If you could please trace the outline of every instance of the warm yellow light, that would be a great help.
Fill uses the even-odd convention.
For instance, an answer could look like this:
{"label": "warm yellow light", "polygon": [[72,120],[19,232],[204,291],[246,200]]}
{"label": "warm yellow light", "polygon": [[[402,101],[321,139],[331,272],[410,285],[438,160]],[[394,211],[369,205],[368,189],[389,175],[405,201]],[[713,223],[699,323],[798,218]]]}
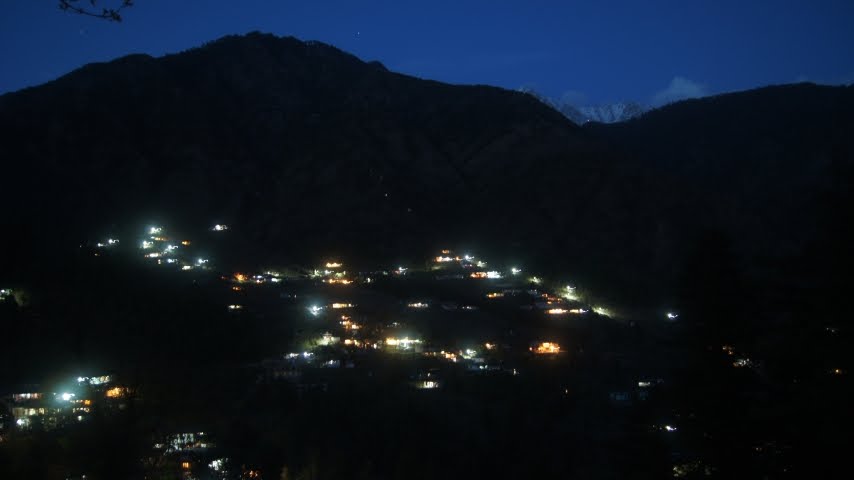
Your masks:
{"label": "warm yellow light", "polygon": [[537,354],[556,354],[561,352],[560,347],[558,343],[552,342],[541,342],[538,346],[529,348],[531,351]]}
{"label": "warm yellow light", "polygon": [[234,275],[234,279],[238,282],[244,282],[247,280],[247,276],[241,273],[237,273]]}
{"label": "warm yellow light", "polygon": [[548,310],[547,309],[547,313],[551,315],[559,315],[564,314],[569,312],[568,310],[561,308],[553,308]]}
{"label": "warm yellow light", "polygon": [[[106,396],[109,398],[118,398],[124,395],[124,389],[120,387],[115,387],[106,391]],[[87,400],[83,403],[89,405],[85,402],[90,402]]]}
{"label": "warm yellow light", "polygon": [[337,309],[352,308],[353,306],[352,304],[346,303],[333,303],[332,306],[333,309]]}
{"label": "warm yellow light", "polygon": [[191,245],[191,241],[187,240],[183,240],[181,243],[182,245],[187,246]]}
{"label": "warm yellow light", "polygon": [[325,268],[340,268],[342,265],[342,263],[338,262],[327,262],[325,266],[327,267]]}
{"label": "warm yellow light", "polygon": [[491,292],[486,295],[487,298],[491,299],[504,297],[504,294],[501,292]]}

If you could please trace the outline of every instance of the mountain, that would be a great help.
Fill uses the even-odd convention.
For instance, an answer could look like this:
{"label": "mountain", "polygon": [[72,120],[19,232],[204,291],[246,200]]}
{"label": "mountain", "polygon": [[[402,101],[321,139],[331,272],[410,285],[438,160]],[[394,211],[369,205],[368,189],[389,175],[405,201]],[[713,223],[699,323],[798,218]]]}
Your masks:
{"label": "mountain", "polygon": [[[410,263],[443,246],[464,246],[545,270],[558,278],[576,280],[607,296],[638,304],[659,305],[708,270],[724,279],[733,271],[746,283],[779,292],[769,279],[797,279],[805,272],[826,276],[834,271],[824,254],[841,247],[832,230],[852,210],[835,205],[845,199],[852,160],[851,140],[854,94],[850,87],[782,86],[676,103],[622,123],[576,125],[559,112],[528,94],[486,86],[455,86],[398,74],[324,44],[255,33],[228,37],[182,53],[156,58],[137,54],[101,64],[88,65],[48,84],[0,96],[0,139],[5,157],[0,192],[7,234],[2,238],[0,268],[4,275],[42,278],[83,240],[106,234],[118,226],[154,221],[203,228],[217,222],[229,223],[239,240],[233,247],[233,258],[251,265],[261,261],[294,262],[331,255]],[[627,107],[601,110],[602,120],[633,111]]]}
{"label": "mountain", "polygon": [[[541,234],[542,226],[566,221],[549,199],[565,191],[565,201],[581,201],[592,191],[605,191],[614,177],[594,174],[569,177],[568,172],[602,171],[603,161],[587,149],[582,131],[558,113],[524,94],[486,86],[454,86],[393,73],[322,43],[258,34],[228,37],[182,53],[158,58],[135,55],[84,67],[50,83],[0,97],[0,138],[9,152],[0,199],[16,206],[6,218],[24,236],[36,225],[52,225],[50,244],[73,238],[72,244],[109,226],[165,217],[180,224],[203,226],[218,220],[234,225],[247,240],[246,250],[296,257],[301,252],[357,253],[395,259],[419,258],[443,244],[500,238],[503,245],[524,245],[534,251],[545,244],[552,250],[559,237]],[[34,238],[6,238],[19,247],[49,240],[34,234]]]}
{"label": "mountain", "polygon": [[604,104],[593,106],[584,106],[580,107],[567,103],[555,104],[554,107],[566,117],[578,125],[583,125],[590,122],[607,124],[624,122],[640,116],[647,111],[644,107],[639,104],[632,102],[621,102],[612,104]]}

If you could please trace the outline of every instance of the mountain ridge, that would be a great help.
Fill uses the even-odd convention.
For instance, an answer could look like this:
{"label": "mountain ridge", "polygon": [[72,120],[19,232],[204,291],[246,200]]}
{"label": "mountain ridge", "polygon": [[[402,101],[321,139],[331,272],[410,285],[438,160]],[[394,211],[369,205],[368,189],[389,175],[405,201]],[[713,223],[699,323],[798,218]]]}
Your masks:
{"label": "mountain ridge", "polygon": [[[579,127],[531,95],[485,86],[458,86],[397,74],[326,45],[256,33],[227,37],[181,53],[156,58],[136,55],[81,68],[44,85],[0,96],[0,137],[9,155],[0,199],[11,208],[6,218],[17,232],[35,232],[38,225],[55,225],[56,237],[44,238],[33,233],[3,239],[10,251],[45,248],[58,241],[78,241],[102,226],[127,222],[129,218],[171,218],[190,225],[222,219],[246,237],[238,253],[284,261],[294,256],[349,252],[386,259],[414,259],[450,243],[497,249],[506,258],[522,259],[641,300],[654,293],[659,299],[683,279],[697,239],[711,228],[732,243],[738,262],[750,265],[803,255],[808,247],[828,241],[826,224],[817,237],[810,232],[822,195],[842,195],[841,187],[831,187],[834,168],[848,168],[852,154],[844,132],[851,123],[851,89],[811,86],[780,87],[679,102],[622,123]],[[9,271],[27,271],[30,258],[4,258]],[[772,253],[763,261],[748,246],[753,238]],[[777,182],[764,181],[766,169],[776,167]],[[774,210],[777,203],[793,210],[789,217]],[[750,189],[755,183],[768,199]]]}

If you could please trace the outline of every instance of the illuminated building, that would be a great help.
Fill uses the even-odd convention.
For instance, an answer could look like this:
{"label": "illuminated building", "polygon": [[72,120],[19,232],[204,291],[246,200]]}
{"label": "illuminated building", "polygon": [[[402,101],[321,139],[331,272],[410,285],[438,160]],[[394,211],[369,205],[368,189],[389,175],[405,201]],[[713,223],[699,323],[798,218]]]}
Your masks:
{"label": "illuminated building", "polygon": [[536,354],[546,355],[549,354],[557,354],[561,352],[561,349],[558,343],[552,342],[543,342],[538,345],[530,347],[530,351]]}
{"label": "illuminated building", "polygon": [[107,398],[121,398],[127,394],[127,389],[122,387],[115,387],[106,391],[105,394]]}
{"label": "illuminated building", "polygon": [[95,386],[99,385],[103,385],[111,382],[113,378],[109,375],[101,375],[103,376],[85,377],[78,377],[77,380],[78,384],[83,384]]}
{"label": "illuminated building", "polygon": [[389,337],[385,339],[385,346],[393,347],[398,350],[408,350],[422,343],[420,339],[411,339],[408,337],[401,338]]}

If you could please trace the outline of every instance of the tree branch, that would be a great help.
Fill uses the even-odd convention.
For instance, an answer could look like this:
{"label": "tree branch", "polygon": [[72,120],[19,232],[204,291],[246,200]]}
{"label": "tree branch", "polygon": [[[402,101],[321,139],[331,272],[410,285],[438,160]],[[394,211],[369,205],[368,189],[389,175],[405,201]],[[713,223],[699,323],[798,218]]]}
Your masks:
{"label": "tree branch", "polygon": [[59,8],[64,11],[68,11],[82,15],[118,22],[122,21],[121,11],[128,7],[132,7],[134,0],[121,0],[121,4],[115,8],[102,8],[100,12],[97,11],[96,6],[97,0],[88,0],[90,7],[80,6],[80,0],[59,0]]}

